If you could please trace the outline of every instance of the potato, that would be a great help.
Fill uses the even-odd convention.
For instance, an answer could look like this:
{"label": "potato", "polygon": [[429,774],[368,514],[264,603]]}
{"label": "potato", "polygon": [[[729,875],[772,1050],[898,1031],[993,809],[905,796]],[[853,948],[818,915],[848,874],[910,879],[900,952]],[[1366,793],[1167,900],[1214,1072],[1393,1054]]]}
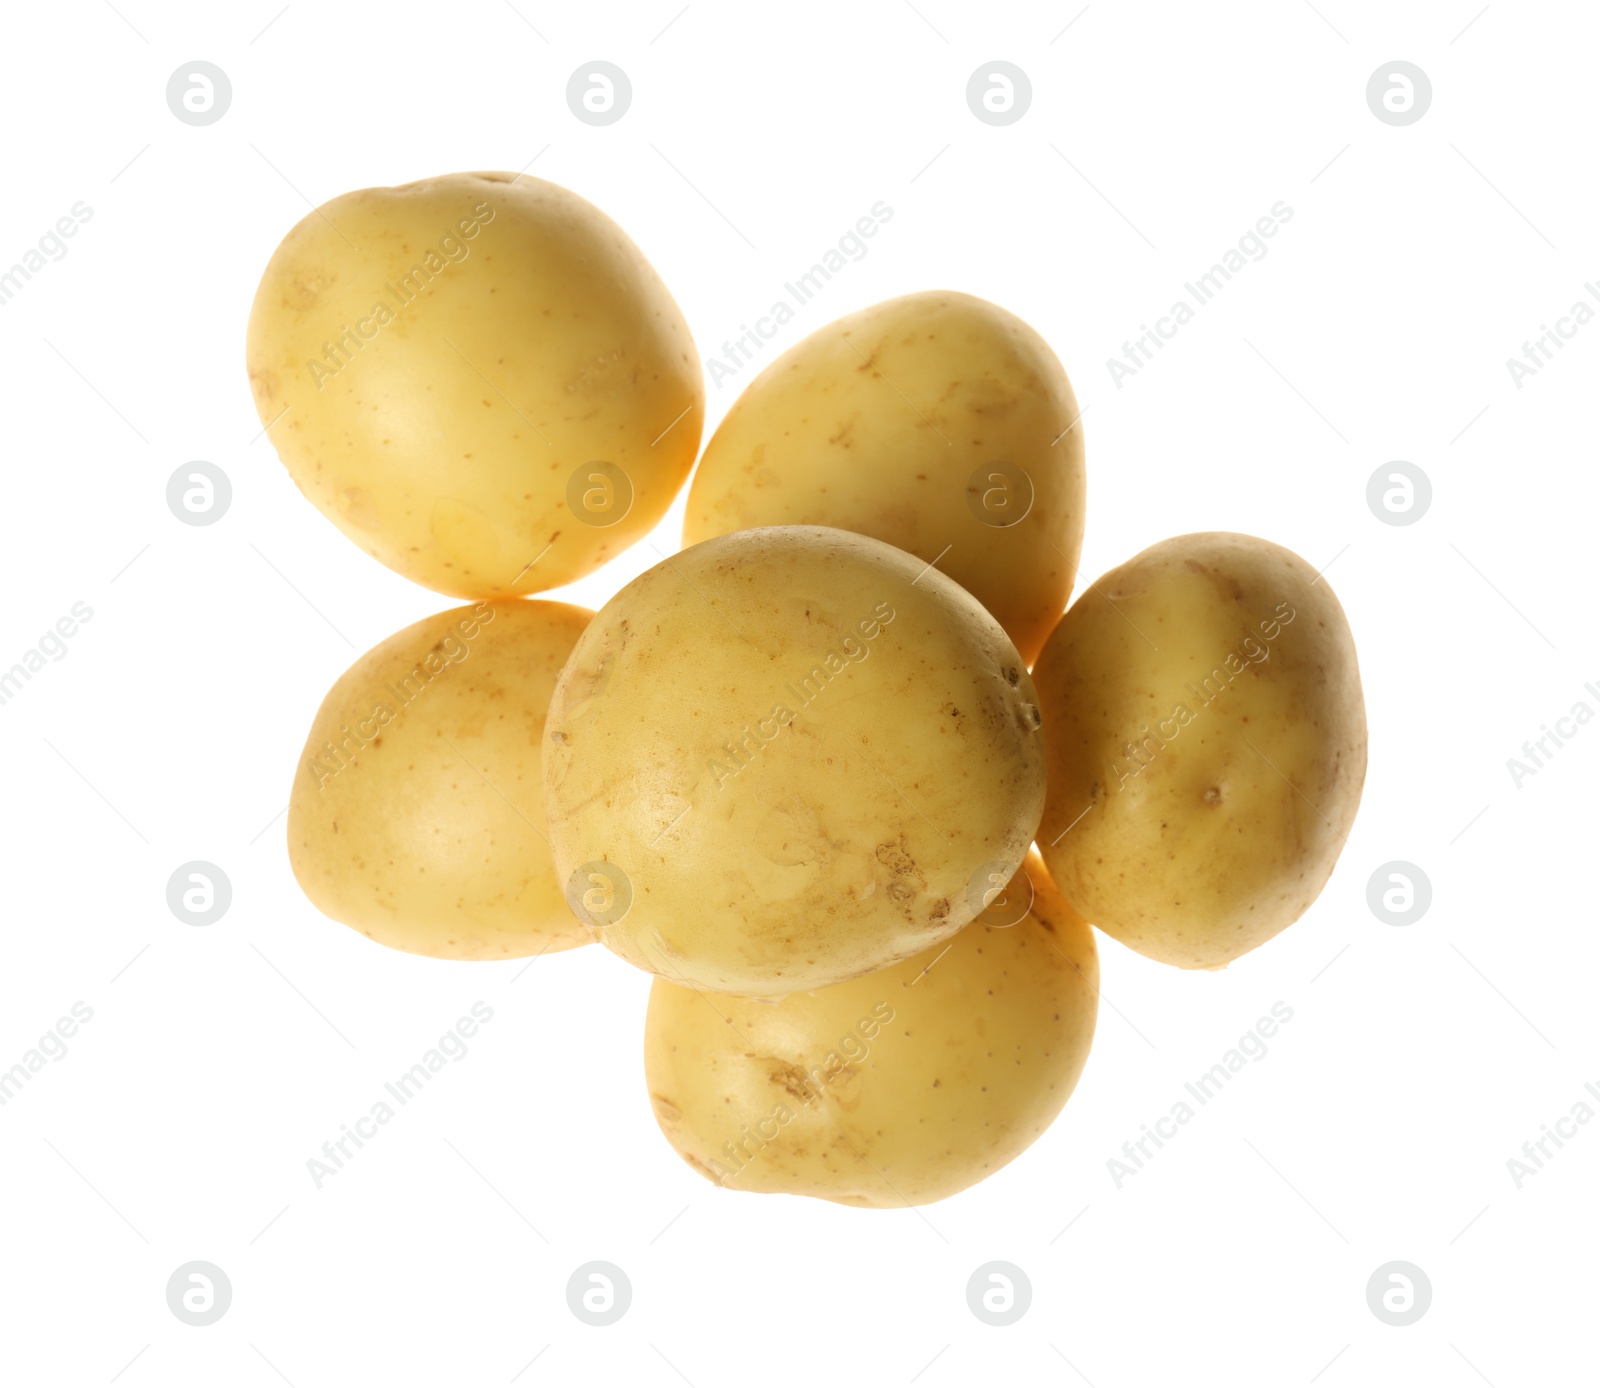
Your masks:
{"label": "potato", "polygon": [[552,854],[571,901],[611,949],[641,968],[713,990],[772,996],[835,983],[907,957],[952,935],[977,912],[992,875],[1004,883],[1023,861],[1044,801],[1044,763],[1033,687],[1020,658],[993,618],[957,585],[911,556],[872,539],[819,527],[773,527],[718,537],[670,558],[620,590],[581,637],[551,699],[544,765]]}
{"label": "potato", "polygon": [[700,363],[684,318],[657,274],[616,223],[578,196],[546,181],[500,173],[469,173],[350,193],[326,202],[293,228],[271,258],[257,292],[248,327],[247,363],[258,412],[298,488],[357,544],[391,568],[432,589],[460,597],[491,598],[545,590],[581,577],[629,546],[658,522],[688,475],[700,442],[704,400]]}
{"label": "potato", "polygon": [[691,487],[684,528],[685,544],[756,525],[817,524],[863,533],[936,563],[994,615],[1030,665],[1067,604],[1076,574],[1084,528],[1085,484],[1083,431],[1073,391],[1058,359],[1037,332],[1003,308],[966,294],[940,291],[913,294],[875,305],[823,327],[770,364],[737,400],[709,442]]}
{"label": "potato", "polygon": [[1331,586],[1297,555],[1268,541],[1237,534],[1205,533],[1164,540],[1104,576],[1075,602],[1047,643],[1034,672],[1042,702],[1050,763],[1049,800],[1038,840],[1050,872],[1066,900],[1091,921],[1143,955],[1182,967],[1219,968],[1281,932],[1310,906],[1328,879],[1356,813],[1365,773],[1368,739],[1354,640]]}
{"label": "potato", "polygon": [[444,611],[407,627],[364,654],[336,681],[316,715],[295,777],[287,821],[291,865],[306,896],[327,915],[392,948],[446,959],[503,959],[586,944],[592,934],[573,917],[551,865],[539,778],[539,749],[548,701],[558,673],[592,614],[562,603],[512,599]]}
{"label": "potato", "polygon": [[713,1182],[733,1189],[810,1195],[856,1206],[901,1207],[943,1199],[979,1181],[1019,1155],[1048,1127],[1068,1100],[1087,1061],[1097,1014],[1099,966],[1092,930],[1060,900],[1035,852],[1005,894],[952,939],[883,971],[774,1003],[702,994],[660,978],[653,984],[646,1023],[645,1070],[652,1106],[664,1135],[688,1164]]}

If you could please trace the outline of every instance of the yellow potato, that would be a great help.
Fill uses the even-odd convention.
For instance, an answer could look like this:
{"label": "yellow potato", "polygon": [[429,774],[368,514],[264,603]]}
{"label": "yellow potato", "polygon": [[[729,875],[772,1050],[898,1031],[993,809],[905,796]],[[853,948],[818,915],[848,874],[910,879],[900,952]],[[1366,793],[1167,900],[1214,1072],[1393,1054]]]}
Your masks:
{"label": "yellow potato", "polygon": [[501,959],[570,948],[593,937],[572,915],[551,865],[539,779],[539,752],[548,701],[558,673],[592,614],[562,603],[511,599],[442,611],[391,636],[356,661],[333,686],[316,715],[295,777],[287,821],[291,865],[304,892],[322,912],[391,948],[447,959]]}
{"label": "yellow potato", "polygon": [[734,404],[707,446],[691,488],[683,533],[686,545],[752,525],[817,524],[869,535],[932,562],[975,596],[995,616],[1029,665],[1068,603],[1084,531],[1085,483],[1083,431],[1069,379],[1048,344],[1021,319],[982,299],[950,291],[916,293],[877,304],[822,328],[769,364]]}
{"label": "yellow potato", "polygon": [[552,855],[570,899],[607,946],[640,968],[722,992],[775,995],[835,983],[909,956],[953,934],[976,913],[993,876],[1004,883],[1022,862],[1044,803],[1044,762],[1032,683],[1016,651],[992,617],[957,585],[901,551],[862,536],[814,526],[742,531],[692,547],[643,574],[605,605],[579,641],[551,699],[544,763]]}
{"label": "yellow potato", "polygon": [[1105,575],[1079,597],[1050,638],[1035,668],[1050,759],[1049,800],[1038,838],[1047,864],[1064,897],[1094,924],[1144,955],[1182,967],[1217,968],[1260,945],[1298,919],[1325,885],[1357,811],[1368,753],[1365,711],[1353,637],[1331,586],[1307,562],[1282,547],[1245,535],[1206,532],[1165,540]]}
{"label": "yellow potato", "polygon": [[951,940],[880,972],[774,1003],[702,994],[660,978],[653,984],[646,1023],[645,1070],[652,1105],[663,1134],[689,1165],[713,1182],[734,1189],[809,1195],[857,1206],[900,1207],[937,1201],[972,1185],[1018,1156],[1048,1127],[1068,1100],[1087,1061],[1097,1014],[1099,966],[1092,930],[1060,900],[1034,852],[1007,892]]}
{"label": "yellow potato", "polygon": [[468,173],[349,193],[325,203],[293,228],[271,258],[256,295],[247,333],[247,364],[258,412],[298,488],[357,544],[389,567],[434,590],[471,599],[552,589],[588,573],[644,535],[668,508],[692,465],[700,441],[704,399],[699,359],[682,313],[638,247],[600,210],[556,184],[503,173]]}

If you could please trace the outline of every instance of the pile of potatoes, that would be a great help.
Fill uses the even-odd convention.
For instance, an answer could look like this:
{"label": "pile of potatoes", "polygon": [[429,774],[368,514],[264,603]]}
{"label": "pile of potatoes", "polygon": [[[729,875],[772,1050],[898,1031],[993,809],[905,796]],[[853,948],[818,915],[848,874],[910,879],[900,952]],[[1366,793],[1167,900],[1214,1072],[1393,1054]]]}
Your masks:
{"label": "pile of potatoes", "polygon": [[[716,1184],[883,1208],[926,1203],[965,1189],[1019,1155],[1058,1115],[1083,1072],[1096,1023],[1099,968],[1093,925],[1143,955],[1185,968],[1217,968],[1266,942],[1306,911],[1329,877],[1356,811],[1367,763],[1365,717],[1353,638],[1332,588],[1290,550],[1241,534],[1168,538],[1073,593],[1085,519],[1084,437],[1068,376],[1044,339],[1005,309],[955,291],[908,294],[827,325],[779,357],[748,386],[700,453],[705,398],[700,362],[684,315],[633,241],[598,209],[562,187],[527,177],[477,172],[352,193],[327,202],[290,231],[266,267],[250,316],[246,357],[257,409],[296,485],[343,532],[391,569],[468,604],[423,619],[374,647],[337,680],[314,718],[293,786],[287,836],[294,875],[317,908],[382,945],[448,960],[502,960],[598,942],[652,975],[643,1071],[657,1123],[684,1161]],[[690,477],[683,547],[625,586],[597,612],[530,597],[588,574],[655,527]]]}

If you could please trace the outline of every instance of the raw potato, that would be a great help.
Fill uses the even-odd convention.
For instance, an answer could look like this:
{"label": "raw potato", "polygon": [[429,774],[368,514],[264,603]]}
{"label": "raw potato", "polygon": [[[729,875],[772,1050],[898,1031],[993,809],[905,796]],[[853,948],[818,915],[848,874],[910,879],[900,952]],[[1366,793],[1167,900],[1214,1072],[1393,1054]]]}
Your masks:
{"label": "raw potato", "polygon": [[593,935],[573,917],[551,865],[539,778],[539,750],[550,691],[592,613],[563,603],[514,599],[447,610],[407,627],[359,658],[329,691],[312,725],[290,797],[288,835],[291,865],[304,892],[322,912],[391,948],[445,959],[499,959],[559,950],[588,942]]}
{"label": "raw potato", "polygon": [[894,1208],[940,1200],[970,1186],[1017,1157],[1050,1125],[1072,1093],[1087,1060],[1096,1021],[1099,969],[1093,931],[1060,900],[1034,852],[1009,891],[951,940],[881,972],[774,1003],[704,995],[659,978],[652,987],[646,1025],[645,1068],[652,1105],[664,1135],[689,1165],[715,1183],[734,1189],[809,1195],[857,1206]]}
{"label": "raw potato", "polygon": [[1069,379],[1048,344],[1026,323],[998,306],[965,294],[939,290],[889,300],[829,324],[774,360],[736,401],[708,444],[691,488],[684,528],[685,544],[752,526],[817,523],[869,535],[937,564],[992,612],[1030,665],[1068,603],[1084,532],[1085,478],[1083,433]]}
{"label": "raw potato", "polygon": [[1024,859],[1044,801],[1044,759],[1032,682],[1000,626],[963,589],[911,556],[872,539],[814,526],[741,531],[694,547],[647,571],[605,605],[578,643],[551,699],[544,763],[552,854],[570,898],[613,950],[640,968],[714,990],[771,996],[835,983],[907,957],[952,935],[978,911],[989,871],[1005,882]]}
{"label": "raw potato", "polygon": [[699,359],[682,313],[638,247],[600,210],[558,185],[504,173],[465,173],[345,194],[319,207],[291,230],[268,263],[249,318],[247,360],[257,410],[296,485],[330,520],[379,561],[435,591],[473,599],[552,589],[588,573],[641,537],[661,518],[688,474],[700,443],[704,396]]}
{"label": "raw potato", "polygon": [[1219,968],[1281,932],[1308,908],[1326,883],[1356,814],[1368,759],[1365,711],[1353,637],[1331,586],[1302,558],[1270,542],[1238,534],[1204,533],[1167,539],[1107,574],[1080,596],[1049,640],[1035,669],[1050,757],[1049,800],[1038,838],[1051,874],[1066,899],[1093,923],[1142,954],[1181,967]]}

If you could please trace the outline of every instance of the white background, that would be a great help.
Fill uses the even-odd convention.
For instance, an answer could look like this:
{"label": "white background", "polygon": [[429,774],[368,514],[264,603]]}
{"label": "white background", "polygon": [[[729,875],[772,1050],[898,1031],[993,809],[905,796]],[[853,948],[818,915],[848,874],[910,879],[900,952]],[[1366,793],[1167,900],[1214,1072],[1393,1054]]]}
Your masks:
{"label": "white background", "polygon": [[[1518,1190],[1505,1163],[1600,1082],[1593,860],[1595,724],[1516,789],[1505,761],[1600,680],[1593,619],[1595,325],[1518,390],[1504,363],[1600,279],[1593,147],[1600,20],[1592,6],[1279,0],[1249,4],[714,4],[240,4],[72,3],[8,8],[1,264],[21,256],[77,200],[94,209],[75,239],[0,311],[7,495],[0,666],[9,666],[79,600],[95,615],[1,713],[7,898],[0,968],[0,1069],[82,999],[94,1018],[0,1113],[0,1378],[20,1384],[816,1384],[1538,1384],[1591,1374],[1600,1124],[1585,1128]],[[880,199],[894,219],[785,331],[770,352],[871,301],[936,286],[985,295],[1029,319],[1059,351],[1088,413],[1088,575],[1180,531],[1230,528],[1274,538],[1327,570],[1357,633],[1372,733],[1364,807],[1325,895],[1294,928],[1220,974],[1181,974],[1101,939],[1106,1004],[1084,1081],[1059,1122],[1011,1168],[924,1211],[876,1212],[714,1190],[655,1131],[639,1064],[646,978],[597,948],[511,965],[448,965],[385,951],[317,914],[290,877],[280,816],[306,727],[324,691],[360,651],[447,601],[377,566],[313,511],[260,437],[243,366],[243,327],[260,268],[310,200],[453,170],[532,172],[574,188],[618,219],[662,271],[709,357]],[[479,998],[495,1010],[470,1051],[319,1191],[305,1164]],[[1269,1050],[1120,1190],[1106,1162],[1279,999],[1295,1010]],[[1293,220],[1154,361],[1118,389],[1105,364],[1280,199]],[[610,128],[580,125],[563,99],[569,73],[599,57],[630,73],[634,105]],[[565,1304],[567,1276],[594,1258],[625,1268],[635,1299],[614,1327],[580,1325]],[[230,74],[234,101],[221,122],[191,129],[165,106],[168,75],[198,57]],[[165,905],[168,875],[193,858],[225,869],[234,903],[214,927],[181,925]],[[166,509],[167,477],[194,458],[220,465],[234,490],[222,522],[190,529]],[[965,106],[968,75],[997,58],[1030,74],[1032,108],[1009,128],[982,125]],[[1395,458],[1425,469],[1435,498],[1417,525],[1380,525],[1364,500],[1369,475]],[[966,1308],[967,1277],[992,1258],[1026,1270],[1033,1307],[1012,1327],[982,1325]],[[216,1325],[190,1328],[166,1308],[168,1275],[195,1258],[224,1268],[235,1299]],[[1367,78],[1394,58],[1420,64],[1434,84],[1427,116],[1395,129],[1368,111]],[[1367,1278],[1395,1258],[1426,1270],[1434,1302],[1420,1323],[1395,1329],[1367,1309]],[[1367,908],[1368,876],[1395,858],[1421,866],[1435,895],[1420,923],[1395,929]],[[563,595],[594,606],[655,557],[642,545]],[[710,394],[709,429],[753,368]],[[675,545],[679,507],[654,538]]]}

